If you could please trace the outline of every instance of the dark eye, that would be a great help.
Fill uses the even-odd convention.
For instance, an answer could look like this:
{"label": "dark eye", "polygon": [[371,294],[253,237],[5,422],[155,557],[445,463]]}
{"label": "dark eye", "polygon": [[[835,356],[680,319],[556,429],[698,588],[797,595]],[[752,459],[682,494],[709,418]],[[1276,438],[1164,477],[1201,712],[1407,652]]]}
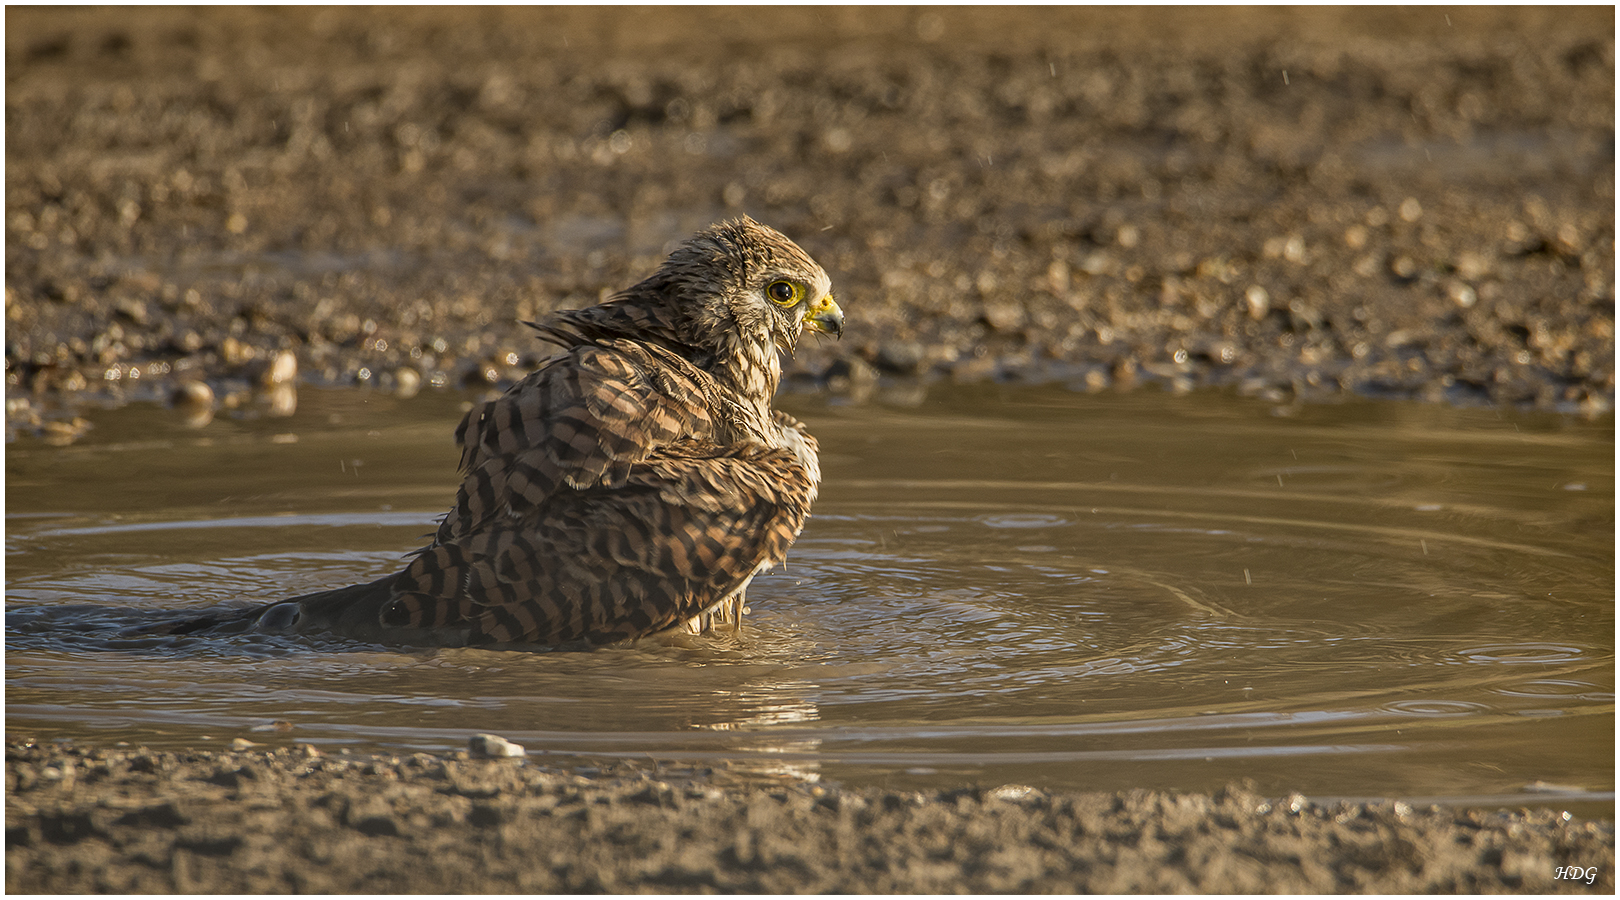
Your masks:
{"label": "dark eye", "polygon": [[802,288],[792,282],[784,281],[774,281],[766,289],[767,296],[775,303],[786,306],[796,303],[801,296]]}

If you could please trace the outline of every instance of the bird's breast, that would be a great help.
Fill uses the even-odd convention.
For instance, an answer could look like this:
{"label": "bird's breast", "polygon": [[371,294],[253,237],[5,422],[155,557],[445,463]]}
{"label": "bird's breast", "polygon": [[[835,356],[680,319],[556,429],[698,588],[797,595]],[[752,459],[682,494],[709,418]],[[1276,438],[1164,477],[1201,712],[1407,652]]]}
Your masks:
{"label": "bird's breast", "polygon": [[790,426],[778,426],[777,431],[779,438],[778,446],[792,453],[806,473],[810,484],[810,495],[809,499],[813,501],[817,494],[821,477],[818,454],[815,442],[798,429]]}

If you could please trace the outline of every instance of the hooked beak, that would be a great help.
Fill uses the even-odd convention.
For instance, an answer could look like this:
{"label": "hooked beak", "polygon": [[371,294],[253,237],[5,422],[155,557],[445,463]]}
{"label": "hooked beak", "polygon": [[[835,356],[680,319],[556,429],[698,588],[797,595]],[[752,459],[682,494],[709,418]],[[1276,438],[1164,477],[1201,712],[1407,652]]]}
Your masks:
{"label": "hooked beak", "polygon": [[833,336],[835,339],[842,336],[844,316],[839,306],[829,294],[808,309],[803,320],[803,327],[808,330]]}

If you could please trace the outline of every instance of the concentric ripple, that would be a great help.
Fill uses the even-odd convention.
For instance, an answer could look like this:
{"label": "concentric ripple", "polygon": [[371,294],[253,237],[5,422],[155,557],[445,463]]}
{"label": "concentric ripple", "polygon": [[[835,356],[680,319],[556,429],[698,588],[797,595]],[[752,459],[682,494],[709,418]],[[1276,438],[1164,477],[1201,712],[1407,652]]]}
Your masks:
{"label": "concentric ripple", "polygon": [[1593,797],[1612,790],[1614,584],[1612,427],[1486,411],[1372,402],[1287,411],[1231,398],[984,391],[937,394],[919,408],[794,405],[823,444],[823,496],[786,566],[755,580],[740,635],[672,638],[584,653],[426,652],[266,637],[131,640],[122,631],[173,611],[259,601],[381,576],[422,541],[454,490],[454,398],[426,396],[410,404],[350,393],[313,393],[290,421],[219,420],[206,435],[154,431],[139,408],[102,413],[90,440],[70,448],[9,448],[7,723],[12,731],[183,746],[248,739],[442,751],[489,730],[559,759],[654,758],[725,767],[739,776],[918,786],[1010,782],[1056,787],[1215,787],[1240,777],[1281,793],[1452,798],[1516,796],[1536,782],[1575,786]]}

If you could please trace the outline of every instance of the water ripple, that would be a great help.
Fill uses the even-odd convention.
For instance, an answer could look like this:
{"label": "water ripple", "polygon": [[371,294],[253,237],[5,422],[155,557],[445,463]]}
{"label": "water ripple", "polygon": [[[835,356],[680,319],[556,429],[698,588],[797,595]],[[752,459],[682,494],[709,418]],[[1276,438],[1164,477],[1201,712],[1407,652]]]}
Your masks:
{"label": "water ripple", "polygon": [[1550,643],[1507,643],[1484,645],[1457,651],[1456,655],[1474,663],[1513,665],[1538,664],[1546,665],[1573,662],[1581,659],[1584,652],[1582,648]]}
{"label": "water ripple", "polygon": [[[8,451],[7,727],[173,746],[214,746],[231,738],[448,750],[479,730],[501,733],[542,755],[687,758],[785,777],[928,786],[995,778],[1053,787],[1214,786],[1250,777],[1281,793],[1489,796],[1542,779],[1600,792],[1612,787],[1613,681],[1612,426],[1526,419],[1511,413],[1352,403],[1275,418],[1267,406],[1223,395],[1110,398],[1035,392],[910,411],[864,406],[797,409],[823,445],[823,495],[786,564],[752,582],[745,628],[737,634],[651,640],[584,653],[414,651],[270,636],[119,641],[115,633],[152,615],[267,599],[366,580],[396,569],[454,490],[444,440],[460,408],[450,395],[372,411],[363,397],[312,392],[278,429],[303,435],[297,444],[271,444],[245,426],[227,443],[157,439],[139,411],[109,411],[73,453]],[[255,731],[271,722],[291,722],[291,733]],[[333,464],[365,453],[363,470]]]}
{"label": "water ripple", "polygon": [[1492,708],[1485,704],[1467,701],[1433,700],[1412,700],[1391,702],[1382,706],[1384,710],[1402,715],[1425,717],[1438,717],[1461,716],[1480,713],[1490,712]]}

